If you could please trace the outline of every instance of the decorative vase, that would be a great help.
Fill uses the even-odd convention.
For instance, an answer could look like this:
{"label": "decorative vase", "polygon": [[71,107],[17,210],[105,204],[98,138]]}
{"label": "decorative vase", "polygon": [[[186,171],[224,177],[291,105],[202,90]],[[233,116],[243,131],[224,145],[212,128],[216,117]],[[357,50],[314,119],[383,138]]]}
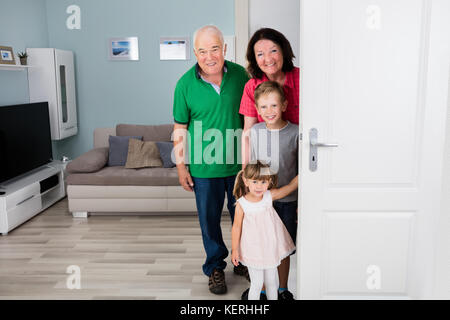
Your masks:
{"label": "decorative vase", "polygon": [[21,65],[27,65],[27,57],[22,57],[24,58],[20,58],[20,61]]}

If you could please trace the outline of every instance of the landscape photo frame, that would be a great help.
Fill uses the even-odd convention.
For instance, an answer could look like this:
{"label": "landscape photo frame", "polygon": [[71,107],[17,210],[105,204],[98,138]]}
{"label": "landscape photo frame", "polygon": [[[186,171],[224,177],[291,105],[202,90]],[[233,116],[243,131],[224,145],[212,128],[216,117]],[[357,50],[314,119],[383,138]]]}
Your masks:
{"label": "landscape photo frame", "polygon": [[109,38],[108,42],[109,46],[109,60],[118,61],[133,61],[139,60],[139,56],[138,37],[125,37],[121,38]]}
{"label": "landscape photo frame", "polygon": [[14,65],[16,64],[14,54],[13,48],[8,46],[0,46],[0,64]]}

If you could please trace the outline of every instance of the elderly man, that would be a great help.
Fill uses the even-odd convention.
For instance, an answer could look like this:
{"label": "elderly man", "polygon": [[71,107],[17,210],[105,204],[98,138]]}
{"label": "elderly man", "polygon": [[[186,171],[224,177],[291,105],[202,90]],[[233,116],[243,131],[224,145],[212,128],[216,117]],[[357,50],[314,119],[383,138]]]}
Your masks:
{"label": "elderly man", "polygon": [[[209,290],[215,294],[222,294],[227,292],[224,271],[226,264],[225,259],[229,253],[223,239],[220,224],[226,193],[228,209],[233,222],[235,200],[232,193],[236,175],[241,168],[238,152],[242,126],[242,121],[239,111],[240,102],[244,87],[249,78],[244,68],[224,59],[226,48],[221,31],[216,26],[208,25],[197,30],[194,35],[194,52],[198,62],[180,78],[175,88],[173,112],[174,120],[174,145],[180,185],[186,190],[195,192],[196,202],[206,258],[202,268],[205,275],[209,276]],[[235,273],[241,274],[244,267],[240,266],[241,270],[235,268]],[[189,171],[185,160],[189,160]]]}

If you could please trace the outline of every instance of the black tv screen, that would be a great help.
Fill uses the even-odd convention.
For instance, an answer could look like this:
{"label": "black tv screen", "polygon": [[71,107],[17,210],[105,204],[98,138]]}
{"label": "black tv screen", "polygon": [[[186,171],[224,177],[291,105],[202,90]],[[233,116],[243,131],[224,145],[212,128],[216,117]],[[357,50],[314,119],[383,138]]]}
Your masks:
{"label": "black tv screen", "polygon": [[6,106],[0,106],[0,183],[9,180],[48,163],[52,160],[52,148],[48,106],[48,102],[35,103]]}

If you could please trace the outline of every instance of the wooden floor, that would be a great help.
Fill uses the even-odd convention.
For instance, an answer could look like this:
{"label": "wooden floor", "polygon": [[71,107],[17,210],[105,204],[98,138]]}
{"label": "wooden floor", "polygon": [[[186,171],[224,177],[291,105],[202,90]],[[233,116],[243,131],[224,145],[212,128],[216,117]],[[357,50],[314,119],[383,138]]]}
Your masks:
{"label": "wooden floor", "polygon": [[[228,289],[228,294],[218,296],[210,293],[208,289],[208,279],[200,270],[205,258],[197,216],[91,216],[87,219],[73,219],[67,208],[67,199],[64,199],[11,232],[6,236],[0,236],[0,299],[187,299],[191,300],[220,299],[240,299],[241,293],[250,285],[244,278],[233,274],[233,269],[228,257],[225,273]],[[66,269],[72,265],[78,266],[81,271],[81,289],[67,289],[67,281],[70,275]],[[231,246],[231,222],[229,216],[224,216],[222,226],[224,239],[229,249]],[[290,290],[295,294],[295,266],[296,254],[292,258],[289,284]]]}

